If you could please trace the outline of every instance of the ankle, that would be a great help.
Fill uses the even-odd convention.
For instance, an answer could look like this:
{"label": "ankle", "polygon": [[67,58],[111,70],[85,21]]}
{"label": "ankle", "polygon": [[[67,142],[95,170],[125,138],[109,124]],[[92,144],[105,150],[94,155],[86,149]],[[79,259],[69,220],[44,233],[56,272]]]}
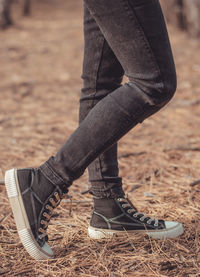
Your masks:
{"label": "ankle", "polygon": [[94,199],[111,199],[123,197],[125,196],[125,194],[122,187],[122,183],[104,183],[106,182],[99,183],[101,182],[97,183],[93,182],[91,188],[90,187],[90,192],[94,197]]}

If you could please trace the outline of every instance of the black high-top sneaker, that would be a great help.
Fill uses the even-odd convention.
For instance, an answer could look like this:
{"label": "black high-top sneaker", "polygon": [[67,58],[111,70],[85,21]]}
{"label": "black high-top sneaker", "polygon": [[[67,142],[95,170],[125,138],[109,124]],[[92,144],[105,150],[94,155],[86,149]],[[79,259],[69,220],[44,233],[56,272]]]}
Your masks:
{"label": "black high-top sneaker", "polygon": [[67,185],[63,184],[55,185],[45,177],[40,168],[35,169],[33,168],[28,168],[24,169],[13,169],[6,171],[5,178],[5,183],[12,210],[17,228],[19,236],[24,247],[31,256],[37,260],[53,258],[53,253],[50,247],[47,243],[48,239],[46,232],[54,208],[57,207],[64,195],[64,194],[68,192]]}
{"label": "black high-top sneaker", "polygon": [[130,200],[126,198],[104,199],[94,199],[94,209],[88,230],[89,236],[94,239],[100,239],[110,237],[114,234],[120,235],[125,233],[132,234],[140,233],[147,234],[151,237],[157,239],[174,238],[179,236],[184,232],[183,227],[181,223],[169,221],[160,220],[152,218],[144,214],[139,212],[130,201]]}

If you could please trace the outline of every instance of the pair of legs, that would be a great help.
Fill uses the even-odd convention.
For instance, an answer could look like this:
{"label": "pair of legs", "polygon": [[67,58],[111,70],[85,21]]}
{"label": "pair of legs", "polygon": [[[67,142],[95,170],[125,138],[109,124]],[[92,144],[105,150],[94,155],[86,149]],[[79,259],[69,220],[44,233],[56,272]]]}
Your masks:
{"label": "pair of legs", "polygon": [[[90,181],[95,189],[95,183],[100,186],[111,182],[118,183],[122,182],[118,176],[117,153],[117,141],[138,123],[142,122],[146,118],[156,112],[168,102],[174,94],[176,87],[176,76],[172,53],[164,20],[158,0],[99,0],[85,0],[85,48],[83,70],[84,85],[80,105],[80,126],[71,136],[54,157],[50,158],[43,167],[45,174],[50,177],[57,174],[67,183],[71,183],[75,179],[81,176],[85,169],[89,166]],[[124,72],[130,81],[122,86],[121,83]]]}
{"label": "pair of legs", "polygon": [[[6,174],[6,185],[21,240],[28,252],[37,259],[46,258],[53,255],[47,243],[46,231],[53,208],[57,206],[61,198],[73,181],[81,176],[87,167],[89,168],[89,177],[92,184],[92,193],[94,197],[94,211],[89,228],[89,235],[94,238],[99,238],[117,231],[144,232],[148,231],[154,237],[158,238],[179,236],[183,231],[181,224],[170,222],[158,221],[138,212],[136,208],[124,197],[121,178],[118,177],[117,151],[117,141],[137,124],[156,112],[166,104],[173,97],[176,87],[176,76],[173,58],[163,15],[158,0],[84,0],[84,21],[85,47],[83,69],[83,77],[84,84],[80,104],[80,122],[79,126],[54,157],[50,157],[43,165],[36,169],[9,170]],[[130,79],[128,83],[121,85],[122,78],[124,74]]]}

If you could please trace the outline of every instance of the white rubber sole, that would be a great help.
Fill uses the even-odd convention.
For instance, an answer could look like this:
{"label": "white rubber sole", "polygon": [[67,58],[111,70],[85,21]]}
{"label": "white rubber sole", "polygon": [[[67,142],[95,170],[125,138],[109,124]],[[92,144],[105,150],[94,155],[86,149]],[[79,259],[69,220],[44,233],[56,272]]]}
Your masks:
{"label": "white rubber sole", "polygon": [[21,195],[18,182],[17,175],[17,171],[16,169],[12,169],[5,172],[5,184],[7,192],[7,193],[11,206],[17,228],[18,233],[21,241],[25,249],[26,249],[30,256],[37,260],[41,260],[53,258],[53,253],[50,247],[46,242],[43,247],[40,247],[33,235],[31,230],[26,212]]}
{"label": "white rubber sole", "polygon": [[106,229],[95,228],[91,226],[88,227],[88,234],[90,238],[95,239],[99,239],[110,238],[115,234],[119,236],[125,235],[144,234],[142,235],[146,234],[152,238],[156,239],[160,239],[175,238],[183,234],[184,230],[182,224],[177,222],[166,221],[165,223],[166,225],[166,229],[160,230],[149,231],[145,230],[124,231],[118,231]]}

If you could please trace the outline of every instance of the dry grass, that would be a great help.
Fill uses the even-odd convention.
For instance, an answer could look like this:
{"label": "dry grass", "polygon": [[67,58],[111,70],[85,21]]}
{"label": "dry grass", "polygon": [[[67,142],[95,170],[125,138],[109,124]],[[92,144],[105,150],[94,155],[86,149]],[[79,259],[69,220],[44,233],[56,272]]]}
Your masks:
{"label": "dry grass", "polygon": [[[179,88],[174,100],[163,110],[134,129],[120,141],[119,152],[120,175],[124,177],[124,187],[136,206],[147,213],[167,219],[178,220],[184,224],[185,232],[179,239],[162,241],[151,240],[147,237],[124,237],[100,242],[89,239],[87,235],[87,228],[92,208],[92,198],[88,195],[80,195],[88,186],[87,173],[72,186],[70,193],[73,199],[72,215],[69,215],[70,204],[66,200],[59,208],[49,227],[50,243],[55,252],[55,260],[38,262],[30,258],[19,241],[4,186],[0,185],[0,276],[108,276],[112,277],[125,276],[167,276],[194,277],[200,276],[200,183],[190,185],[200,178],[200,86],[199,75],[200,71],[199,42],[190,39],[175,30],[171,30],[171,36],[179,78]],[[35,4],[32,18],[18,18],[18,25],[0,33],[0,59],[1,63],[0,72],[1,77],[0,88],[1,97],[0,108],[0,179],[7,168],[18,167],[37,166],[53,154],[77,126],[79,93],[81,85],[80,79],[83,47],[82,36],[81,0],[56,1],[45,1]]]}

